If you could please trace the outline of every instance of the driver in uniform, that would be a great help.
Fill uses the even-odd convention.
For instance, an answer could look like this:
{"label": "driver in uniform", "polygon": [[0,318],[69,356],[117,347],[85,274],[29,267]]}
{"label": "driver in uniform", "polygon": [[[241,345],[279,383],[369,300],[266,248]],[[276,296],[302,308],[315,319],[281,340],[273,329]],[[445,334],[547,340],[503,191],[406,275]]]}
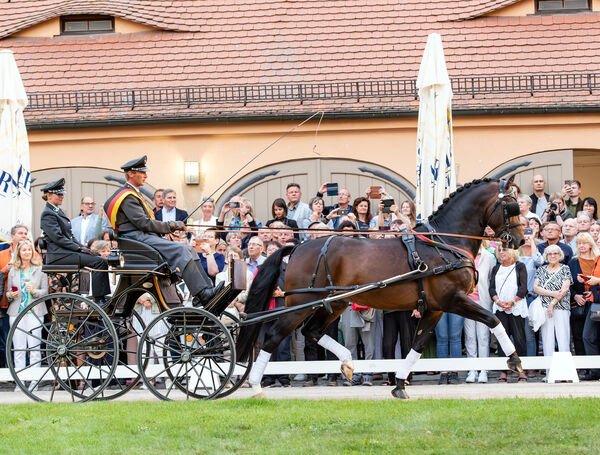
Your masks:
{"label": "driver in uniform", "polygon": [[153,212],[143,198],[139,190],[147,178],[146,156],[126,162],[121,168],[125,172],[126,182],[124,186],[118,190],[105,202],[104,209],[112,226],[118,233],[119,237],[135,240],[151,246],[157,250],[164,256],[172,271],[181,276],[193,297],[193,306],[202,306],[208,304],[223,287],[223,282],[215,287],[204,271],[197,253],[190,245],[170,241],[162,237],[162,235],[181,230],[185,230],[185,224],[181,221],[160,221],[156,220]]}
{"label": "driver in uniform", "polygon": [[106,296],[111,293],[110,289],[108,273],[104,272],[108,269],[107,261],[96,252],[79,243],[72,233],[70,220],[61,208],[65,192],[65,179],[61,178],[47,184],[41,189],[46,205],[42,212],[40,224],[47,246],[47,252],[45,260],[46,265],[77,265],[81,267],[89,267],[99,271],[92,272],[92,296],[94,301],[102,306],[106,304]]}

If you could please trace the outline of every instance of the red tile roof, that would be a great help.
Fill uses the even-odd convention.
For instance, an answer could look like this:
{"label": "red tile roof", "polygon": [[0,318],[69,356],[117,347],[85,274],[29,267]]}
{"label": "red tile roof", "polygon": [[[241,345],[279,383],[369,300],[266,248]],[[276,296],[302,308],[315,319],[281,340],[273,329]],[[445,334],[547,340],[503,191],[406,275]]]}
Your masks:
{"label": "red tile roof", "polygon": [[[442,35],[450,77],[472,77],[527,74],[584,73],[600,69],[600,15],[594,13],[545,16],[469,18],[515,2],[482,0],[452,1],[347,0],[233,0],[202,3],[202,13],[189,1],[170,2],[170,15],[157,13],[166,2],[143,1],[127,2],[88,2],[128,6],[141,17],[143,11],[147,21],[163,20],[163,28],[183,25],[199,27],[200,31],[173,32],[166,31],[43,38],[8,37],[0,41],[0,46],[14,50],[28,93],[51,93],[98,90],[220,86],[230,84],[256,84],[354,81],[416,78],[427,35],[435,31]],[[28,122],[114,118],[149,118],[165,116],[265,115],[323,110],[344,111],[410,110],[416,107],[414,97],[370,98],[303,102],[238,103],[155,106],[128,108],[65,110],[28,110]],[[584,90],[528,94],[494,93],[474,96],[455,96],[456,108],[543,107],[598,105],[598,95]],[[5,18],[0,20],[0,31],[5,29]],[[39,3],[73,3],[46,0]],[[15,1],[12,5],[34,2]]]}
{"label": "red tile roof", "polygon": [[201,14],[202,9],[199,1],[176,1],[172,2],[147,0],[138,1],[120,0],[11,0],[13,1],[0,3],[0,17],[2,17],[0,29],[0,38],[4,37],[47,20],[64,15],[110,15],[166,30],[181,31],[197,31],[201,29],[201,25],[189,15]]}

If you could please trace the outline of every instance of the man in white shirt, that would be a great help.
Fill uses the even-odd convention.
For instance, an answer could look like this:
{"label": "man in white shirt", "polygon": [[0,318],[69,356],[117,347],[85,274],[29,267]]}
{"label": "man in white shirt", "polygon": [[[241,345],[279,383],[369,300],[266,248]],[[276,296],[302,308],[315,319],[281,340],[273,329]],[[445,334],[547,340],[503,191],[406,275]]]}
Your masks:
{"label": "man in white shirt", "polygon": [[185,221],[188,217],[188,213],[184,210],[176,208],[177,199],[176,196],[176,192],[172,189],[165,189],[163,192],[163,206],[161,210],[155,212],[155,216],[157,220],[162,221]]}
{"label": "man in white shirt", "polygon": [[99,215],[94,213],[96,205],[93,198],[90,196],[85,196],[81,199],[80,210],[81,215],[71,220],[72,232],[74,236],[82,245],[86,245],[92,239],[98,239],[103,231],[110,227],[108,220],[103,216],[100,221]]}
{"label": "man in white shirt", "polygon": [[[288,200],[288,209],[287,218],[295,221],[300,228],[306,228],[310,222],[310,216],[312,215],[312,211],[307,204],[301,201],[302,194],[301,192],[300,185],[296,183],[289,183],[286,188],[286,196]],[[306,234],[300,234],[303,241],[311,238]]]}
{"label": "man in white shirt", "polygon": [[248,252],[248,257],[245,262],[248,264],[247,269],[253,276],[260,265],[264,262],[266,258],[262,256],[263,246],[263,241],[257,236],[253,236],[249,241],[247,250]]}

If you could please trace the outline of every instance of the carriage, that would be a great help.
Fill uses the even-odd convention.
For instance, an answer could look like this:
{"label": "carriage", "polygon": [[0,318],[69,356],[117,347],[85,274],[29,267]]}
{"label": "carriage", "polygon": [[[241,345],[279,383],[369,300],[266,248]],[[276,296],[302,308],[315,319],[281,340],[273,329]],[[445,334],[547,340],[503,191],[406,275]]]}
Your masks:
{"label": "carriage", "polygon": [[[11,374],[19,388],[35,401],[87,401],[97,399],[113,399],[123,395],[141,382],[159,399],[191,398],[204,399],[226,396],[236,390],[246,379],[253,360],[236,364],[234,341],[239,327],[237,317],[227,311],[227,306],[245,287],[245,264],[240,261],[230,264],[230,281],[206,308],[185,307],[176,286],[179,281],[159,252],[146,244],[131,239],[117,238],[118,248],[112,248],[108,260],[115,290],[110,300],[103,306],[77,293],[75,283],[84,269],[77,265],[44,265],[43,270],[51,279],[59,277],[64,285],[63,292],[50,293],[34,301],[19,313],[11,327],[7,342],[7,358]],[[150,294],[158,305],[159,314],[146,326],[134,306],[144,293]],[[15,343],[17,333],[26,333],[38,341],[32,346]],[[16,369],[14,356],[23,356],[30,361],[25,367]],[[34,314],[36,322],[32,326],[23,320],[26,314]]]}
{"label": "carriage", "polygon": [[[7,354],[10,370],[19,387],[32,399],[54,401],[56,389],[61,389],[73,401],[114,398],[123,394],[141,380],[150,391],[160,399],[191,398],[205,399],[225,396],[237,389],[248,377],[261,396],[260,381],[271,354],[284,336],[303,323],[302,332],[336,354],[342,362],[342,372],[351,380],[353,368],[349,351],[323,333],[328,324],[343,312],[350,301],[385,310],[408,310],[417,307],[423,315],[417,328],[411,351],[396,374],[400,380],[392,392],[394,397],[407,398],[404,380],[430,338],[443,312],[452,312],[486,324],[495,335],[508,358],[507,367],[513,371],[522,372],[521,362],[513,344],[497,317],[467,298],[477,276],[473,260],[480,246],[485,225],[492,228],[497,239],[517,248],[525,241],[514,194],[511,190],[512,176],[508,181],[484,179],[468,183],[451,195],[429,219],[399,239],[363,240],[337,235],[323,237],[294,248],[287,246],[270,255],[254,278],[242,320],[226,312],[228,304],[244,287],[245,271],[230,265],[231,282],[204,308],[185,307],[173,286],[178,280],[160,253],[148,245],[131,239],[117,238],[119,248],[112,250],[108,260],[113,275],[119,277],[118,285],[110,301],[104,308],[73,292],[48,294],[32,303],[19,313],[9,332]],[[136,302],[143,293],[150,293],[160,305],[160,314],[145,327],[133,308]],[[284,255],[291,255],[286,271],[286,308],[268,310]],[[12,338],[17,330],[33,335],[39,345],[16,349]],[[273,321],[254,364],[254,348],[261,322]],[[42,269],[49,274],[79,272],[79,266],[46,266]],[[11,358],[29,353],[30,365],[17,370]],[[37,317],[37,327],[20,327],[19,323],[29,311]],[[353,258],[370,258],[357,269]],[[389,277],[389,270],[401,272]],[[49,313],[42,319],[37,313]],[[49,382],[51,390],[42,390]]]}

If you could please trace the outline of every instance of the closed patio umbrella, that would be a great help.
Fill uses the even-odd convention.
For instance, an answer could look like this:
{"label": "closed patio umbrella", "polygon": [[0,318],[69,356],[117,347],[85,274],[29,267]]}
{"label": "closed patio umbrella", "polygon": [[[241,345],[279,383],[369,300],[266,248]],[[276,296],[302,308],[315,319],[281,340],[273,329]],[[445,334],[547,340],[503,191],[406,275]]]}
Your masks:
{"label": "closed patio umbrella", "polygon": [[420,100],[419,105],[417,143],[417,179],[416,198],[417,220],[424,220],[442,203],[443,199],[456,189],[456,178],[453,149],[452,120],[451,109],[452,91],[447,69],[440,35],[436,33],[431,33],[428,38],[418,76],[417,85]]}
{"label": "closed patio umbrella", "polygon": [[29,147],[23,111],[27,104],[27,96],[12,51],[8,50],[0,50],[0,215],[0,250],[3,243],[10,241],[10,228],[16,224],[25,224],[31,229],[32,213],[30,161],[29,156]]}

